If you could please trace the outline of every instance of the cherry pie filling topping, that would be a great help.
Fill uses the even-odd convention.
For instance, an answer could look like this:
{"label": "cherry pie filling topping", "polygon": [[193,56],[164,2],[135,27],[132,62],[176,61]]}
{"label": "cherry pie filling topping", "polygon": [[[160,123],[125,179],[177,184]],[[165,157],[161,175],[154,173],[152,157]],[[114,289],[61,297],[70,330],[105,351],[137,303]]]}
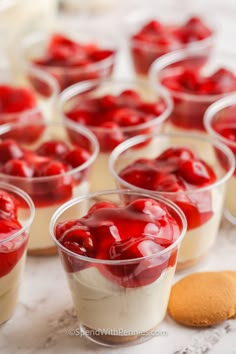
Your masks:
{"label": "cherry pie filling topping", "polygon": [[86,170],[71,174],[69,172],[85,163],[90,158],[91,153],[83,147],[77,146],[72,147],[64,142],[59,140],[49,140],[44,142],[33,151],[22,147],[15,140],[9,139],[5,139],[0,142],[0,173],[4,176],[4,180],[8,181],[7,176],[9,176],[9,183],[12,177],[18,177],[14,180],[14,184],[23,189],[31,196],[36,206],[37,207],[51,205],[68,200],[72,195],[73,187],[77,185],[83,181],[86,175]]}
{"label": "cherry pie filling topping", "polygon": [[[212,74],[207,76],[202,73],[202,70],[198,70],[195,68],[180,66],[176,69],[166,69],[163,73],[161,81],[164,86],[171,91],[172,97],[175,103],[174,109],[170,118],[173,124],[182,128],[189,129],[195,129],[204,130],[203,117],[206,110],[210,104],[219,99],[219,95],[227,94],[236,91],[236,75],[231,71],[225,68],[220,68]],[[194,98],[181,96],[181,95],[187,94],[196,96],[196,101]]]}
{"label": "cherry pie filling topping", "polygon": [[[147,127],[139,128],[140,125],[148,123],[162,115],[166,108],[166,103],[161,98],[154,102],[144,102],[138,92],[128,89],[123,91],[118,95],[109,94],[95,98],[85,94],[81,98],[78,97],[72,108],[66,112],[66,115],[69,119],[81,124],[88,126],[96,135],[100,144],[100,152],[110,152],[120,143],[126,139],[135,135],[151,132],[153,128]],[[129,131],[125,128],[133,128],[133,131]]]}
{"label": "cherry pie filling topping", "polygon": [[[53,74],[60,84],[61,90],[75,83],[80,81],[99,78],[100,76],[104,76],[104,68],[94,67],[95,64],[99,64],[110,58],[114,62],[115,51],[107,48],[102,48],[94,43],[86,43],[86,44],[77,42],[61,34],[57,33],[50,38],[43,56],[33,60],[34,64],[42,68],[46,68]],[[109,69],[106,76],[110,75],[113,68],[113,63]],[[66,69],[75,69],[71,73]],[[63,70],[60,72],[56,69]]]}
{"label": "cherry pie filling topping", "polygon": [[136,33],[131,38],[131,47],[134,64],[137,72],[141,74],[147,74],[147,73],[152,62],[160,56],[174,50],[176,50],[184,47],[191,43],[209,38],[213,35],[213,31],[198,17],[191,17],[186,23],[179,25],[171,25],[162,23],[156,20],[151,20],[147,23]]}
{"label": "cherry pie filling topping", "polygon": [[[25,115],[25,119],[27,119],[27,113],[28,115],[28,121],[37,121],[41,119],[41,114],[37,108],[37,100],[33,92],[26,88],[22,87],[15,87],[8,85],[0,85],[0,124],[9,123],[9,115],[13,115],[12,116],[11,122],[20,120],[20,116],[23,112]],[[35,111],[32,115],[32,112],[35,108]]]}
{"label": "cherry pie filling topping", "polygon": [[76,272],[88,267],[96,267],[106,277],[110,280],[126,288],[130,288],[147,285],[158,279],[164,270],[169,267],[173,267],[176,262],[177,248],[171,249],[163,254],[145,259],[147,257],[163,251],[174,243],[180,235],[180,221],[178,217],[174,217],[169,209],[164,205],[152,199],[142,198],[130,202],[124,206],[118,206],[110,202],[104,201],[100,201],[94,204],[89,210],[87,214],[83,218],[58,223],[55,230],[58,241],[68,250],[80,255],[101,260],[119,261],[130,260],[138,258],[145,258],[131,263],[111,265],[100,264],[91,262],[86,264],[75,257],[63,253],[62,255],[65,267],[68,272]]}
{"label": "cherry pie filling topping", "polygon": [[22,229],[22,226],[17,218],[18,208],[18,204],[15,198],[11,195],[5,191],[0,190],[0,278],[10,273],[15,266],[21,258],[23,254],[27,244],[27,237],[25,233],[23,233],[12,240],[7,241],[3,243],[2,242],[7,239],[18,231]]}
{"label": "cherry pie filling topping", "polygon": [[[236,115],[231,116],[226,113],[221,117],[224,119],[215,122],[213,125],[214,130],[219,134],[225,139],[227,139],[227,144],[235,156],[236,159]],[[217,154],[220,161],[222,165],[226,170],[228,166],[223,155],[219,152],[221,151],[217,151]],[[234,176],[236,176],[236,169],[234,172]]]}
{"label": "cherry pie filling topping", "polygon": [[212,205],[212,197],[210,191],[196,191],[200,188],[208,186],[216,181],[216,176],[213,170],[209,165],[199,158],[189,149],[185,147],[174,147],[166,150],[160,155],[153,159],[142,158],[137,160],[120,171],[119,176],[125,181],[134,186],[144,189],[160,192],[165,195],[174,202],[181,208],[185,215],[188,223],[188,230],[199,227],[208,221],[213,216]]}

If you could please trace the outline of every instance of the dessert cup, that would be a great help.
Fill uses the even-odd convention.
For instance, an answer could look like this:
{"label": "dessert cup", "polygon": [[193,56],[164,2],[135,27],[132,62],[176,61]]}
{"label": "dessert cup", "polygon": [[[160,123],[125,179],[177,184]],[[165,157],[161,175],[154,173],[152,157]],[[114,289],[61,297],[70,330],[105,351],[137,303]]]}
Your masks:
{"label": "dessert cup", "polygon": [[[236,94],[223,98],[211,105],[208,109],[205,114],[204,121],[205,127],[208,133],[219,140],[223,143],[227,145],[232,151],[236,160]],[[236,201],[235,197],[236,191],[236,169],[233,175],[228,182],[227,186],[226,199],[226,208],[224,213],[227,219],[234,224],[236,224]],[[219,159],[224,169],[224,160],[220,154]]]}
{"label": "dessert cup", "polygon": [[[40,123],[32,125],[24,124],[8,124],[0,127],[0,146],[6,142],[4,146],[8,146],[9,142],[15,146],[17,143],[17,148],[11,148],[10,154],[14,153],[12,157],[3,163],[0,175],[0,180],[16,186],[22,189],[30,195],[35,205],[36,209],[35,217],[31,229],[28,250],[29,254],[36,255],[48,255],[56,253],[56,249],[49,235],[48,227],[51,217],[54,212],[61,204],[75,196],[88,193],[89,187],[89,173],[90,167],[96,158],[98,151],[98,144],[96,139],[92,133],[85,128],[76,126],[71,122],[63,123]],[[36,154],[39,148],[51,141],[56,141],[66,146],[69,152],[80,147],[87,151],[86,157],[82,162],[73,164],[68,161],[66,166],[60,162],[59,156],[60,150],[56,159],[48,153]],[[55,161],[58,166],[52,167],[51,171],[45,172],[45,168]],[[16,161],[16,166],[20,163],[13,159],[19,160],[22,166],[8,167],[11,161]],[[24,212],[23,206],[20,211]]]}
{"label": "dessert cup", "polygon": [[[65,89],[65,88],[81,81],[95,79],[103,79],[111,76],[115,63],[115,55],[114,38],[108,38],[107,34],[89,30],[89,28],[83,28],[78,31],[78,33],[73,33],[60,29],[54,33],[52,32],[45,33],[41,32],[36,32],[27,36],[22,40],[20,52],[24,66],[28,64],[35,66],[51,74],[57,81],[61,90]],[[98,61],[88,63],[82,66],[78,66],[76,63],[70,64],[64,62],[50,65],[37,63],[35,62],[47,56],[48,45],[54,34],[64,36],[75,43],[80,44],[87,45],[88,48],[96,45],[100,49],[111,51],[111,54],[107,57]],[[70,60],[76,60],[76,55],[75,58],[70,58]]]}
{"label": "dessert cup", "polygon": [[[57,83],[53,77],[40,69],[28,67],[17,76],[12,70],[5,70],[1,69],[0,87],[9,90],[8,95],[4,94],[5,100],[9,101],[11,95],[16,96],[12,98],[12,104],[7,113],[1,106],[0,119],[0,125],[7,123],[20,122],[25,123],[29,122],[32,123],[45,120],[48,121],[54,119],[55,113],[55,105],[59,90]],[[4,105],[4,98],[0,97],[3,107]],[[0,96],[2,93],[1,89]]]}
{"label": "dessert cup", "polygon": [[[155,92],[148,84],[138,80],[134,81],[123,81],[111,79],[109,80],[104,80],[100,82],[95,80],[88,81],[74,85],[68,88],[61,93],[59,99],[59,115],[61,115],[63,120],[71,119],[76,121],[76,119],[67,115],[70,110],[74,107],[84,109],[84,99],[97,98],[104,97],[109,99],[108,104],[115,108],[120,108],[117,102],[112,103],[112,99],[117,97],[123,92],[132,90],[139,94],[141,99],[144,104],[157,104],[163,102],[165,106],[159,115],[154,115],[152,119],[140,124],[133,124],[129,123],[122,126],[117,124],[113,126],[109,124],[106,126],[102,124],[97,126],[91,125],[86,125],[96,136],[99,142],[100,150],[97,158],[92,168],[91,177],[91,191],[97,191],[105,189],[110,189],[115,187],[115,182],[108,169],[108,162],[109,156],[114,147],[122,141],[139,134],[151,132],[159,132],[163,130],[164,123],[171,113],[172,109],[172,102],[168,94],[162,90]],[[145,145],[147,152],[155,148],[151,141]],[[135,104],[133,98],[129,104],[123,106],[126,108],[135,108]],[[114,124],[116,119],[112,116],[110,121]],[[147,117],[150,112],[143,112],[141,113]],[[99,114],[102,118],[102,113]],[[102,119],[97,119],[102,121]]]}
{"label": "dessert cup", "polygon": [[[152,191],[153,195],[160,195],[168,198],[181,207],[186,217],[188,225],[187,233],[184,238],[179,252],[177,269],[182,269],[190,267],[196,264],[205,257],[215,242],[221,219],[225,193],[226,183],[232,175],[234,170],[234,156],[228,147],[214,139],[205,138],[200,135],[176,134],[164,134],[155,136],[145,135],[132,138],[121,144],[112,152],[109,163],[110,169],[112,174],[116,180],[118,187],[132,189],[141,192]],[[177,185],[178,177],[173,176],[167,160],[163,160],[163,167],[156,172],[155,167],[149,172],[149,166],[145,159],[149,159],[156,162],[156,158],[169,149],[173,148],[190,149],[195,155],[206,163],[216,175],[216,179],[205,186],[197,181],[192,186],[188,182],[186,188],[182,188],[182,180]],[[141,153],[142,146],[139,150],[139,156],[136,155],[136,147],[141,145],[150,139],[154,139],[156,146],[156,150],[151,154]],[[130,166],[137,160],[141,161],[141,166],[129,170],[130,181],[127,183],[127,177],[121,178],[121,171]],[[137,187],[136,182],[131,182],[139,175],[141,181],[143,176],[139,174],[144,170],[147,175],[147,179],[144,188]],[[191,181],[191,170],[184,167],[184,172],[189,174],[188,180]],[[225,164],[223,169],[218,157],[219,153],[224,160]],[[156,181],[156,187],[151,187],[151,181]],[[161,189],[159,177],[163,173]]]}
{"label": "dessert cup", "polygon": [[[66,273],[74,304],[77,311],[80,323],[80,331],[90,340],[99,344],[109,346],[119,346],[138,343],[149,339],[155,335],[155,330],[165,316],[171,286],[175,270],[176,257],[181,242],[186,230],[186,221],[183,214],[179,208],[169,201],[161,197],[154,196],[151,194],[125,190],[107,190],[76,198],[60,207],[53,216],[50,225],[50,230],[52,238],[57,245],[59,254]],[[74,220],[87,215],[88,210],[100,201],[116,200],[116,207],[127,207],[133,202],[137,202],[137,198],[147,198],[148,202],[159,202],[161,206],[165,206],[179,226],[178,227],[178,235],[173,243],[162,251],[156,251],[152,254],[149,246],[149,256],[122,260],[92,258],[80,255],[66,248],[57,238],[58,224],[70,220],[67,216],[69,212]],[[135,218],[129,221],[130,228],[135,227]],[[108,239],[104,235],[104,248]],[[72,210],[80,210],[73,214]],[[130,232],[126,227],[126,232]],[[105,219],[103,223],[105,228]],[[95,229],[95,220],[93,224]]]}
{"label": "dessert cup", "polygon": [[157,13],[149,11],[145,11],[137,11],[130,15],[127,20],[127,29],[129,36],[129,48],[130,54],[133,64],[134,70],[137,76],[145,80],[148,78],[148,73],[151,66],[154,61],[164,55],[170,52],[182,49],[196,48],[199,50],[204,50],[206,55],[209,55],[215,40],[215,30],[203,19],[204,26],[206,25],[212,32],[207,38],[186,43],[177,40],[170,43],[168,38],[161,37],[159,43],[148,42],[132,37],[135,35],[147,24],[152,20],[156,20],[162,24],[167,25],[171,28],[186,23],[188,19],[181,13],[172,13],[168,12],[168,14],[164,13]]}
{"label": "dessert cup", "polygon": [[[181,50],[166,55],[153,63],[149,73],[149,79],[157,90],[164,85],[163,81],[179,75],[185,69],[193,71],[191,72],[200,73],[204,77],[211,75],[221,68],[225,68],[229,70],[234,74],[236,73],[235,59],[234,55],[221,53],[213,50],[210,54],[203,50],[197,50],[195,47],[190,50]],[[204,114],[207,108],[213,103],[224,96],[236,91],[236,86],[231,92],[227,86],[228,76],[223,84],[222,93],[215,94],[187,92],[180,88],[178,90],[174,90],[165,86],[165,87],[169,92],[174,102],[174,108],[169,120],[170,125],[168,130],[171,132],[189,132],[194,133],[205,132],[203,121]]]}
{"label": "dessert cup", "polygon": [[[0,229],[6,222],[10,229],[9,236],[4,239],[4,233],[1,229],[0,244],[0,326],[12,316],[16,306],[21,279],[24,267],[27,243],[28,241],[29,230],[34,217],[35,208],[31,199],[25,192],[14,186],[3,183],[0,183],[0,193],[6,193],[16,201],[17,205],[24,205],[24,214],[18,212],[17,219],[21,226],[17,227],[17,229],[11,228],[10,227],[16,223],[16,219],[12,220],[9,216],[5,219],[1,218],[0,223]],[[0,212],[2,212],[1,208]]]}

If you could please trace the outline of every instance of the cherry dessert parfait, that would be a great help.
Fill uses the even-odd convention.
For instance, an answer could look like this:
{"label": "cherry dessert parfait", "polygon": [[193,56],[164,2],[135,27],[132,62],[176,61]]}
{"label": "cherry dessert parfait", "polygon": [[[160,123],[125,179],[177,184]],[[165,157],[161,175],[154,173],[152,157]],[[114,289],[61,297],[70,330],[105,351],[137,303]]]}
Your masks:
{"label": "cherry dessert parfait", "polygon": [[[60,102],[59,104],[63,119],[69,119],[77,123],[87,126],[96,136],[99,142],[100,148],[100,152],[92,168],[91,179],[91,190],[96,191],[115,187],[115,182],[109,172],[108,165],[108,159],[111,152],[117,145],[128,138],[133,136],[150,132],[157,132],[161,131],[163,124],[170,114],[172,107],[172,102],[168,95],[161,91],[157,93],[147,84],[139,81],[135,81],[125,82],[117,80],[103,80],[102,82],[94,81],[88,81],[78,84],[66,89],[60,96]],[[151,141],[146,144],[147,152],[154,148]]]}
{"label": "cherry dessert parfait", "polygon": [[47,36],[39,33],[35,33],[25,38],[22,44],[22,54],[30,64],[48,72],[57,80],[61,90],[78,82],[86,80],[96,79],[109,77],[112,73],[114,65],[116,52],[114,48],[114,43],[103,43],[101,38],[96,38],[88,31],[84,37],[81,32],[77,34],[54,33]]}
{"label": "cherry dessert parfait", "polygon": [[191,17],[186,21],[179,24],[173,23],[167,23],[161,22],[150,14],[149,20],[136,21],[136,31],[132,35],[129,41],[131,54],[135,70],[138,75],[143,77],[147,76],[149,70],[152,63],[161,56],[170,52],[181,49],[195,47],[199,48],[204,47],[207,55],[209,53],[213,43],[213,30],[200,18],[196,16]]}
{"label": "cherry dessert parfait", "polygon": [[[230,148],[233,153],[236,161],[236,94],[223,98],[212,105],[209,108],[206,112],[204,119],[205,126],[209,134],[212,135],[224,143]],[[236,225],[236,201],[235,197],[236,193],[236,168],[234,173],[227,185],[226,202],[226,206],[225,215],[229,221]],[[224,168],[225,164],[224,157],[219,154],[218,156],[223,168]]]}
{"label": "cherry dessert parfait", "polygon": [[58,86],[55,80],[50,75],[39,69],[30,68],[24,71],[21,75],[17,77],[11,72],[0,72],[1,76],[0,89],[0,125],[2,124],[16,122],[34,122],[51,119],[53,112],[55,101],[58,94]]}
{"label": "cherry dessert parfait", "polygon": [[158,91],[161,87],[165,87],[169,92],[174,102],[174,106],[171,116],[170,114],[171,131],[189,131],[204,132],[203,116],[206,110],[211,104],[224,96],[236,92],[236,74],[235,57],[230,55],[222,56],[222,53],[213,52],[204,65],[192,65],[192,61],[202,62],[206,59],[206,55],[204,51],[199,51],[195,50],[189,51],[180,51],[176,53],[171,53],[161,58],[154,63],[150,71],[150,79]]}
{"label": "cherry dessert parfait", "polygon": [[[95,159],[98,151],[98,145],[95,137],[86,128],[82,128],[75,127],[73,123],[68,122],[64,124],[49,123],[34,125],[32,130],[32,125],[15,124],[2,126],[0,129],[0,180],[17,186],[24,190],[31,196],[36,208],[36,214],[31,228],[28,251],[32,254],[47,255],[55,253],[56,249],[49,235],[48,226],[52,215],[57,208],[66,201],[75,196],[88,192],[89,186],[88,178],[89,168]],[[24,212],[24,206],[20,206],[20,211]]]}
{"label": "cherry dessert parfait", "polygon": [[[111,171],[116,179],[119,187],[136,189],[142,192],[152,191],[157,195],[161,195],[171,200],[181,208],[187,218],[188,229],[181,246],[178,259],[178,269],[183,269],[194,265],[200,261],[208,252],[214,243],[217,234],[222,213],[226,183],[225,183],[232,175],[234,168],[234,158],[231,151],[224,145],[208,138],[203,138],[202,136],[176,135],[167,134],[155,136],[156,144],[156,150],[153,154],[148,156],[144,153],[137,158],[135,155],[135,149],[136,145],[141,144],[150,139],[150,135],[132,138],[123,143],[116,148],[111,155],[110,162]],[[225,160],[225,167],[223,170],[218,159],[219,152]],[[127,156],[132,157],[133,161],[127,164]],[[197,149],[198,145],[202,148]]]}
{"label": "cherry dessert parfait", "polygon": [[[15,309],[17,301],[18,293],[24,266],[26,250],[28,239],[29,229],[34,216],[34,206],[32,201],[26,193],[16,187],[1,183],[0,184],[0,325],[9,319],[12,315]],[[24,214],[20,214],[20,206],[24,206]]]}
{"label": "cherry dessert parfait", "polygon": [[[145,193],[139,193],[123,190],[109,190],[95,193],[75,199],[67,203],[57,210],[52,219],[50,226],[52,238],[56,242],[63,265],[66,272],[74,304],[79,317],[81,330],[92,340],[100,344],[113,345],[118,345],[145,340],[151,338],[151,334],[164,318],[174,273],[179,246],[186,229],[186,221],[180,209],[168,200]],[[74,208],[73,218],[68,218],[68,212]]]}

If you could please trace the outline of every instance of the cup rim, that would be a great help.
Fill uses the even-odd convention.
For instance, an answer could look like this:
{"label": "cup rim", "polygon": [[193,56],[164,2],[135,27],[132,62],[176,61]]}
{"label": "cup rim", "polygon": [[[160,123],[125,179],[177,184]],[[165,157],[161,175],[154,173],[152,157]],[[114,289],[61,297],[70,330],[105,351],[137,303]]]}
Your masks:
{"label": "cup rim", "polygon": [[5,243],[10,241],[21,235],[23,233],[29,228],[33,221],[35,214],[35,206],[30,196],[23,190],[13,185],[8,184],[6,183],[0,182],[0,190],[2,190],[6,191],[10,193],[14,193],[21,197],[26,202],[28,206],[30,211],[30,215],[25,223],[26,224],[21,227],[21,229],[16,232],[12,235],[7,238],[0,240],[0,246]]}
{"label": "cup rim", "polygon": [[[235,169],[235,160],[234,156],[232,152],[226,145],[219,141],[211,137],[206,137],[198,133],[191,134],[183,133],[164,133],[162,134],[153,134],[141,135],[128,139],[117,146],[111,153],[109,160],[109,169],[111,174],[115,180],[126,188],[136,190],[142,192],[150,191],[154,194],[168,196],[175,196],[188,195],[197,193],[201,193],[212,189],[222,184],[228,180],[232,176]],[[212,145],[224,153],[228,160],[230,166],[228,170],[221,178],[217,178],[215,182],[207,186],[195,189],[184,191],[175,192],[155,191],[137,187],[123,180],[116,171],[114,167],[115,163],[121,154],[126,151],[140,143],[144,142],[151,139],[156,139],[154,138],[161,139],[170,138],[185,139],[189,139],[197,141],[201,141]],[[181,143],[181,146],[184,146],[184,143]]]}
{"label": "cup rim", "polygon": [[[197,94],[185,92],[180,92],[172,90],[168,88],[159,81],[159,75],[163,69],[177,62],[193,57],[193,58],[206,56],[206,45],[205,43],[197,48],[192,47],[188,49],[182,49],[171,52],[164,55],[154,61],[151,66],[148,75],[149,80],[156,89],[162,88],[164,87],[170,94],[176,98],[179,98],[185,100],[190,100],[194,102],[204,103],[208,103],[210,104],[217,100],[221,99],[221,98],[232,94],[236,92],[236,90],[234,91],[218,94],[207,95],[205,94]],[[223,56],[235,55],[233,54],[227,53],[222,52]]]}
{"label": "cup rim", "polygon": [[217,138],[225,144],[234,147],[236,147],[236,142],[230,140],[226,138],[219,133],[213,128],[212,123],[213,120],[215,115],[225,108],[236,105],[236,94],[232,94],[225,97],[224,97],[219,100],[211,105],[206,111],[204,115],[203,122],[206,129],[209,133],[211,135]]}
{"label": "cup rim", "polygon": [[[144,9],[140,9],[133,12],[127,16],[126,22],[128,27],[135,23],[144,22],[139,28],[140,29],[147,22],[154,20],[158,20],[159,22],[158,15],[156,12],[154,14],[149,10]],[[210,36],[204,39],[200,40],[196,40],[192,42],[188,43],[180,43],[179,49],[201,48],[203,46],[207,46],[211,45],[214,41],[216,36],[216,25],[212,24],[211,21],[204,19],[204,23],[209,27],[212,32]],[[130,43],[136,47],[140,47],[145,46],[149,52],[150,51],[156,52],[158,48],[162,49],[162,45],[157,46],[157,45],[150,43],[145,43],[141,41],[132,38],[132,36],[136,34],[137,30],[135,31],[129,31],[129,39]],[[192,17],[200,15],[198,14],[188,15],[183,17],[183,18],[177,21],[173,19],[176,22],[173,24],[182,24]],[[168,19],[164,21],[159,21],[166,24],[172,24],[170,20]],[[202,17],[202,13],[200,16]]]}
{"label": "cup rim", "polygon": [[[91,155],[83,164],[64,173],[50,176],[36,177],[24,177],[18,176],[8,175],[4,173],[0,173],[0,177],[7,177],[9,181],[26,181],[30,183],[42,182],[47,181],[52,181],[61,177],[72,176],[77,173],[87,168],[92,165],[92,163],[96,160],[99,150],[99,145],[98,141],[96,137],[90,130],[83,126],[72,122],[52,122],[54,121],[49,122],[43,121],[45,122],[36,122],[32,124],[35,126],[58,126],[62,128],[66,128],[67,127],[86,137],[88,139],[92,146],[93,151],[92,151]],[[1,142],[2,134],[9,132],[13,128],[24,126],[32,125],[31,123],[27,122],[23,124],[22,123],[6,124],[0,126],[0,140]]]}
{"label": "cup rim", "polygon": [[[126,80],[120,79],[109,78],[101,80],[86,80],[75,84],[70,86],[65,89],[59,94],[58,105],[59,114],[61,115],[63,120],[68,121],[72,121],[66,115],[63,107],[66,102],[76,96],[84,92],[90,88],[98,86],[98,87],[102,87],[103,84],[111,83],[112,84],[127,84],[127,89],[131,85],[139,85],[144,88],[146,87],[153,91],[155,94],[157,93],[152,86],[140,79],[132,80]],[[159,98],[163,99],[166,105],[166,108],[163,113],[147,122],[144,123],[126,127],[119,127],[120,131],[126,133],[141,129],[149,128],[151,126],[155,123],[160,125],[168,118],[171,113],[173,109],[173,101],[168,91],[164,87],[160,87],[158,91],[158,100]],[[97,126],[86,126],[97,132],[101,131],[101,132],[110,130],[110,128],[103,127]]]}
{"label": "cup rim", "polygon": [[[54,30],[56,31],[51,31],[48,33],[44,31],[36,31],[29,34],[24,37],[20,44],[20,48],[21,58],[24,64],[29,65],[33,67],[39,68],[42,70],[48,70],[49,67],[51,71],[56,70],[60,70],[64,71],[66,66],[61,65],[57,65],[53,66],[33,64],[29,58],[27,57],[26,52],[30,47],[36,43],[43,43],[49,39],[54,34],[58,33],[64,35],[75,42],[79,42],[77,38],[78,36],[75,31],[59,29]],[[102,70],[102,69],[110,66],[114,63],[117,52],[117,46],[107,48],[108,50],[112,50],[115,52],[107,58],[101,60],[94,63],[91,63],[85,67],[66,67],[67,70],[71,72],[84,72],[88,70],[94,70],[98,69]]]}
{"label": "cup rim", "polygon": [[[113,190],[110,189],[97,192],[91,193],[74,198],[69,201],[65,203],[56,210],[52,217],[50,222],[49,227],[50,234],[52,239],[59,249],[71,256],[78,258],[79,260],[86,261],[92,263],[102,264],[109,265],[118,265],[131,264],[161,256],[167,253],[173,249],[179,244],[180,244],[187,230],[187,221],[185,216],[181,209],[175,204],[171,201],[161,196],[156,196],[151,193],[120,189],[115,189]],[[80,255],[73,252],[64,247],[56,238],[54,234],[54,229],[58,218],[64,211],[78,203],[86,199],[95,198],[102,195],[107,195],[109,194],[118,195],[126,194],[133,195],[142,194],[142,197],[147,197],[159,201],[170,208],[176,212],[181,221],[182,226],[182,230],[180,230],[180,234],[176,241],[168,247],[163,250],[148,256],[131,259],[123,260],[108,260],[98,259]]]}
{"label": "cup rim", "polygon": [[[59,94],[59,86],[55,79],[49,74],[46,72],[36,67],[30,66],[28,68],[24,68],[23,74],[28,75],[30,74],[34,75],[48,84],[52,90],[52,95],[50,95],[50,97],[44,99],[52,100],[50,101],[55,101]],[[14,121],[10,121],[16,117],[16,116],[20,117],[25,116],[29,116],[34,115],[42,111],[40,105],[37,98],[36,99],[36,106],[32,108],[24,110],[19,112],[5,113],[0,113],[0,119],[4,118],[5,117],[9,119],[9,122],[5,124],[7,124],[12,122]],[[13,86],[10,82],[10,86],[16,87],[25,88],[25,85],[19,84],[17,82],[16,86],[13,82]],[[30,89],[26,88],[31,92],[32,91],[31,87]],[[37,94],[37,90],[35,90],[36,92]],[[35,94],[34,90],[33,93]]]}

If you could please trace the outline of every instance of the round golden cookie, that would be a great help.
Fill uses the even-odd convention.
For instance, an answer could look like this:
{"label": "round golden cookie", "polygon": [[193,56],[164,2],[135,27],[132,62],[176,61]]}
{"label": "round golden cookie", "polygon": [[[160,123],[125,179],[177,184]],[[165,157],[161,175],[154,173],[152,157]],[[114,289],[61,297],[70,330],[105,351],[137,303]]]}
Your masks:
{"label": "round golden cookie", "polygon": [[202,272],[190,274],[179,281],[172,287],[168,307],[168,312],[173,319],[182,324],[187,326],[204,327],[213,325],[235,316],[236,314],[236,289],[235,274],[232,275],[230,271],[228,272]]}

